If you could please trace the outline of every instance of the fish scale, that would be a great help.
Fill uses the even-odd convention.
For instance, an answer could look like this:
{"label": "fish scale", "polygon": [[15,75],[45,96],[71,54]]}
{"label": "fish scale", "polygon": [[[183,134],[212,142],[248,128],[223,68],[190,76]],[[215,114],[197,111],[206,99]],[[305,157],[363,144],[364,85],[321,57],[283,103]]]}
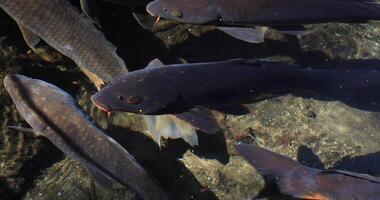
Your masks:
{"label": "fish scale", "polygon": [[6,11],[17,23],[25,27],[37,35],[47,43],[60,52],[74,61],[80,68],[85,69],[94,74],[104,82],[108,82],[117,77],[127,72],[126,66],[124,62],[116,53],[116,49],[92,23],[75,7],[65,0],[4,0],[0,2],[0,7]]}

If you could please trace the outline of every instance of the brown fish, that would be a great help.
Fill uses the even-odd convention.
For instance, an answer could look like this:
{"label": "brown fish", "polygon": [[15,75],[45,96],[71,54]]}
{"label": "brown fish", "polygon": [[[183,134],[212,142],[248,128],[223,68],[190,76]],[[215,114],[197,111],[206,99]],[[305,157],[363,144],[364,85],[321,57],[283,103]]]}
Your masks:
{"label": "brown fish", "polygon": [[78,161],[84,166],[97,182],[105,186],[110,186],[110,180],[113,179],[136,192],[139,196],[146,200],[156,199],[158,200],[167,199],[166,195],[162,190],[148,175],[132,156],[115,141],[99,129],[76,107],[74,99],[68,94],[55,86],[40,80],[33,79],[20,75],[10,75],[4,78],[4,85],[21,115],[38,135],[42,136],[47,138],[69,157]]}
{"label": "brown fish", "polygon": [[116,53],[116,49],[95,26],[91,21],[87,18],[75,7],[65,0],[0,0],[0,7],[8,13],[18,24],[26,42],[30,48],[34,49],[41,39],[60,52],[64,55],[72,59],[95,84],[99,89],[104,82],[108,82],[127,71],[125,63]]}
{"label": "brown fish", "polygon": [[380,178],[371,176],[370,175],[338,170],[320,170],[309,168],[285,156],[260,148],[255,145],[243,144],[239,144],[235,147],[243,157],[261,173],[264,177],[272,177],[282,193],[293,197],[302,199],[325,200],[378,200],[380,197]]}

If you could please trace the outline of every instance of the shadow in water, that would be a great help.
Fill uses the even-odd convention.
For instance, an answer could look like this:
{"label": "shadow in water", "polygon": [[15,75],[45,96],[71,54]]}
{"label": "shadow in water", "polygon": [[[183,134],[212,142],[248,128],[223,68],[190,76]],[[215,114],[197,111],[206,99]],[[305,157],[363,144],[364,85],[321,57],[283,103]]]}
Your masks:
{"label": "shadow in water", "polygon": [[139,163],[146,169],[149,174],[157,180],[173,199],[191,199],[212,200],[218,198],[210,191],[205,189],[197,180],[194,176],[180,160],[178,159],[176,154],[170,151],[172,147],[160,149],[156,143],[149,137],[139,132],[134,132],[127,129],[115,126],[112,126],[108,130],[109,135],[119,142],[130,154],[134,156]]}
{"label": "shadow in water", "polygon": [[[357,156],[351,157],[353,156],[346,156],[335,162],[334,166],[328,169],[331,170],[342,170],[360,173],[370,174],[368,175],[376,176],[380,175],[380,151],[375,153],[371,153],[366,155]],[[322,163],[317,155],[313,153],[309,147],[303,145],[299,147],[297,160],[303,164],[309,167],[323,170],[324,168]]]}
{"label": "shadow in water", "polygon": [[53,144],[47,139],[43,137],[38,137],[43,143],[42,147],[39,149],[37,154],[31,159],[24,163],[20,172],[21,176],[25,178],[25,184],[23,185],[24,189],[22,193],[17,194],[12,198],[20,199],[26,194],[27,190],[31,188],[35,183],[36,178],[42,175],[42,172],[46,169],[50,168],[54,164],[62,160],[65,156],[63,152],[61,151]]}
{"label": "shadow in water", "polygon": [[145,67],[150,61],[156,58],[167,60],[170,56],[162,41],[157,38],[152,32],[143,29],[137,22],[133,16],[130,8],[120,6],[113,4],[104,3],[102,6],[102,16],[101,20],[102,26],[102,31],[106,36],[117,48],[117,53],[126,63],[130,71]]}
{"label": "shadow in water", "polygon": [[229,161],[229,155],[227,151],[227,149],[226,140],[223,132],[219,131],[218,133],[211,135],[203,133],[198,133],[199,142],[199,146],[194,148],[194,152],[197,156],[202,157],[208,159],[215,159],[219,161],[219,162],[223,164],[227,164]]}
{"label": "shadow in water", "polygon": [[317,155],[308,147],[304,145],[301,145],[298,149],[297,156],[297,160],[304,165],[308,167],[322,170],[325,168],[323,163],[322,163]]}
{"label": "shadow in water", "polygon": [[364,173],[369,174],[375,176],[380,176],[380,152],[375,152],[377,153],[373,153],[365,155],[352,157],[350,156],[346,156],[341,159],[335,163],[332,169],[337,169],[350,171],[360,173]]}
{"label": "shadow in water", "polygon": [[[235,58],[260,58],[277,55],[283,55],[298,59],[300,52],[298,46],[298,41],[292,40],[287,42],[271,40],[267,40],[261,44],[251,44],[235,39],[220,31],[216,30],[215,31],[211,31],[204,34],[200,37],[195,37],[183,43],[178,44],[173,47],[171,52],[175,52],[174,57],[179,57],[183,58],[189,62],[208,62],[217,61]],[[221,43],[223,43],[223,48],[219,48]]]}

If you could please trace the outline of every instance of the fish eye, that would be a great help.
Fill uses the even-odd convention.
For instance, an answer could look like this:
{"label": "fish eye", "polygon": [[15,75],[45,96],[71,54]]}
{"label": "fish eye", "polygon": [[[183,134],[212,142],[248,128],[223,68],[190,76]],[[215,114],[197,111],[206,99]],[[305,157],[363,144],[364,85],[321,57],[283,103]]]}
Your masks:
{"label": "fish eye", "polygon": [[133,95],[129,96],[127,99],[127,103],[132,104],[140,104],[141,102],[141,98],[137,96]]}
{"label": "fish eye", "polygon": [[119,96],[118,94],[117,99],[122,100],[124,99],[124,97],[120,95]]}

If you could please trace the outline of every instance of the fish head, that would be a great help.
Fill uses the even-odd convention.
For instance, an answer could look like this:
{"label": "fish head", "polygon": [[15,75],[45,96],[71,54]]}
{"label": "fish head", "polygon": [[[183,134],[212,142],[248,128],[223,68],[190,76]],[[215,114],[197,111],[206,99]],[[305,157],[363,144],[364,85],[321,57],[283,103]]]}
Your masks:
{"label": "fish head", "polygon": [[206,0],[155,0],[147,5],[146,9],[149,14],[156,17],[161,17],[163,18],[176,20],[185,23],[199,24],[203,24],[210,23],[216,21],[220,18],[217,8],[212,1]]}
{"label": "fish head", "polygon": [[132,72],[124,75],[118,79],[112,82],[91,97],[92,102],[100,109],[106,112],[117,111],[121,111],[142,114],[158,114],[168,106],[175,102],[176,97],[171,82],[164,78],[158,78],[155,74]]}
{"label": "fish head", "polygon": [[[19,75],[8,75],[4,78],[3,83],[3,84],[6,90],[12,97],[14,103],[16,104],[21,101],[22,101],[22,94],[19,89],[20,88],[20,84]],[[20,78],[23,78],[23,76],[20,76]]]}
{"label": "fish head", "polygon": [[8,75],[3,79],[4,86],[10,95],[11,95],[14,102],[16,104],[21,101],[26,101],[24,100],[33,101],[36,103],[46,101],[48,99],[45,97],[49,97],[50,101],[56,100],[61,102],[65,101],[73,101],[71,96],[61,89],[51,84],[41,80],[33,79],[23,75],[13,74],[15,75]]}
{"label": "fish head", "polygon": [[[61,107],[58,106],[65,104],[69,104],[74,105],[74,101],[71,96],[55,86],[41,80],[34,79],[21,75],[8,75],[3,79],[4,86],[7,91],[11,97],[14,104],[22,117],[36,130],[43,130],[47,127],[46,122],[41,116],[48,116],[48,114],[53,114],[58,112]],[[43,113],[47,115],[43,115]]]}

